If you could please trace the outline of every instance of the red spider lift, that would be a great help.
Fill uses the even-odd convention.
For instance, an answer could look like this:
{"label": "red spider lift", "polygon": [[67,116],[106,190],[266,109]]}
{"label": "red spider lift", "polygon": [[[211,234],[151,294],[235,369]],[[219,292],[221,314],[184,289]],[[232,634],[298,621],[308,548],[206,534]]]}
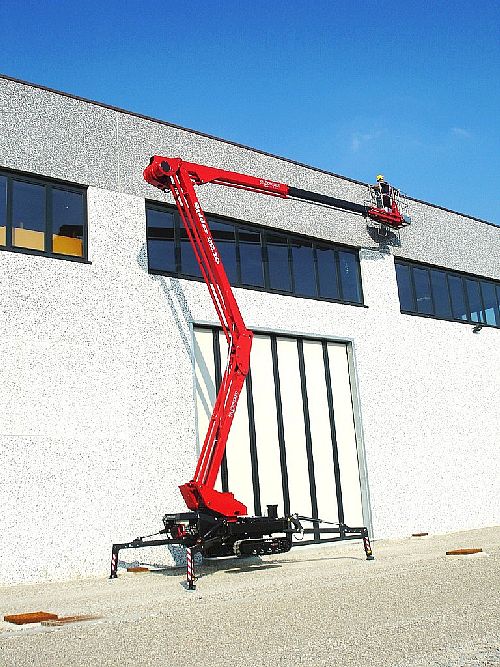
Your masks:
{"label": "red spider lift", "polygon": [[[128,543],[112,544],[111,577],[116,579],[120,549],[173,544],[183,545],[188,551],[188,588],[194,588],[193,552],[197,551],[208,557],[274,554],[291,550],[293,534],[313,531],[302,527],[301,521],[327,523],[316,517],[293,515],[278,518],[277,505],[268,505],[268,516],[248,516],[246,506],[235,498],[232,493],[214,489],[239,397],[249,369],[253,333],[246,328],[203,211],[196,195],[194,186],[209,183],[223,185],[286,199],[297,199],[362,214],[386,226],[398,229],[408,223],[400,212],[396,200],[391,211],[367,205],[363,205],[292,187],[275,181],[187,162],[177,158],[153,156],[144,172],[144,178],[149,184],[172,194],[213,302],[229,347],[228,363],[220,386],[196,469],[192,480],[179,487],[189,512],[165,515],[163,519],[164,528],[156,534],[137,538]],[[350,527],[344,524],[331,524],[328,533],[338,535],[323,541],[362,539],[367,560],[373,557],[366,527]]]}

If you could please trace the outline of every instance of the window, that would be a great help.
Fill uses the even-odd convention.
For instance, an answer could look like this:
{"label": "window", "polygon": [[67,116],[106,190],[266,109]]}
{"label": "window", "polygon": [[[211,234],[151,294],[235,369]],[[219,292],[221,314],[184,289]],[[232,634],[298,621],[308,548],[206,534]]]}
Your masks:
{"label": "window", "polygon": [[340,295],[339,286],[336,254],[334,250],[327,247],[317,246],[316,251],[319,285],[319,295],[325,298],[336,300],[340,299]]}
{"label": "window", "polygon": [[317,295],[317,284],[314,257],[314,250],[312,242],[300,239],[295,239],[291,238],[290,243],[294,273],[294,293],[300,296],[304,296],[313,297]]}
{"label": "window", "polygon": [[210,224],[212,235],[222,260],[228,279],[233,285],[237,280],[237,261],[236,254],[235,231],[233,226],[219,221],[212,221]]}
{"label": "window", "polygon": [[6,247],[6,229],[7,207],[7,179],[4,175],[0,175],[0,246]]}
{"label": "window", "polygon": [[414,267],[413,272],[413,276],[415,288],[416,304],[418,313],[431,314],[433,313],[433,307],[431,291],[429,271],[426,269],[422,269]]}
{"label": "window", "polygon": [[86,258],[86,194],[83,188],[63,183],[43,180],[38,178],[3,172],[0,175],[0,247],[10,250],[21,251],[58,257],[75,258]]}
{"label": "window", "polygon": [[432,292],[434,299],[434,311],[436,316],[449,319],[452,315],[451,309],[450,294],[448,286],[446,272],[438,270],[432,269],[430,273]]}
{"label": "window", "polygon": [[426,266],[400,260],[395,260],[396,272],[401,312],[426,315],[442,319],[488,325],[500,328],[500,283],[490,280]]}
{"label": "window", "polygon": [[481,289],[484,306],[485,320],[486,324],[500,327],[500,314],[499,310],[500,294],[500,285],[497,285],[495,289],[495,283],[484,281],[480,281]]}
{"label": "window", "polygon": [[176,261],[174,227],[174,219],[173,214],[169,211],[153,209],[149,208],[146,212],[147,216],[147,243],[149,263],[150,269],[161,269],[174,272],[176,271]]}
{"label": "window", "polygon": [[416,309],[414,294],[411,282],[410,269],[407,265],[396,263],[396,272],[400,304],[402,310],[414,312]]}
{"label": "window", "polygon": [[484,315],[479,281],[467,278],[465,281],[468,301],[469,305],[468,312],[469,319],[473,322],[480,323],[484,323]]}
{"label": "window", "polygon": [[271,289],[287,292],[291,292],[291,282],[288,241],[285,236],[266,233],[266,239],[268,274],[268,283]]}
{"label": "window", "polygon": [[353,252],[341,250],[338,254],[340,273],[341,294],[343,300],[357,303],[361,302],[359,267],[358,257]]}
{"label": "window", "polygon": [[245,285],[262,287],[264,284],[261,235],[259,231],[252,231],[245,229],[239,229],[238,234],[240,257],[241,285]]}
{"label": "window", "polygon": [[[337,247],[327,243],[301,237],[297,235],[262,229],[237,222],[208,216],[209,225],[229,280],[233,286],[247,287],[304,297],[362,304],[361,280],[358,254],[356,250]],[[146,209],[149,269],[151,273],[163,274],[192,279],[201,279],[201,274],[186,232],[176,209],[164,205],[147,202]]]}
{"label": "window", "polygon": [[448,278],[448,282],[450,290],[452,309],[452,315],[454,319],[467,321],[467,317],[463,281],[461,276],[449,275]]}

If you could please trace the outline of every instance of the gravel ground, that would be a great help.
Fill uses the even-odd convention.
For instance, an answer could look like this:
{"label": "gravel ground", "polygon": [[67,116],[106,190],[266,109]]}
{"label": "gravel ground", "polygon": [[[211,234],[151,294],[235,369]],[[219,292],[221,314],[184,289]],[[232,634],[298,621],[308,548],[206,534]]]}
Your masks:
{"label": "gravel ground", "polygon": [[[18,627],[0,620],[0,667],[153,666],[171,664],[243,667],[284,666],[380,667],[483,667],[500,664],[499,619],[500,563],[500,527],[395,541],[379,541],[374,544],[375,561],[366,562],[361,544],[352,542],[333,546],[295,548],[289,554],[248,561],[232,561],[200,569],[196,592],[184,590],[182,570],[122,575],[117,580],[93,579],[0,588],[0,615],[42,610],[62,615],[101,614],[101,619],[53,628],[37,625]],[[446,550],[464,547],[482,547],[484,553],[472,556],[445,556]]]}

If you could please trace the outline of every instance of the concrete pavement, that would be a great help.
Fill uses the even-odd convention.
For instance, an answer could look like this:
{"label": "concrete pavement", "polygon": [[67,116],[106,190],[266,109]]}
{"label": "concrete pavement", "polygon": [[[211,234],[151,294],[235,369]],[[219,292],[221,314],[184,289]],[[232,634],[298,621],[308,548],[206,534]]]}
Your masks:
{"label": "concrete pavement", "polygon": [[[361,544],[352,542],[333,546],[295,548],[288,554],[263,558],[261,562],[240,560],[201,569],[196,591],[190,593],[183,587],[183,570],[138,574],[124,574],[112,581],[101,578],[0,588],[0,615],[42,610],[64,615],[99,614],[101,619],[52,628],[37,625],[20,627],[0,621],[0,667],[51,667],[188,665],[246,667],[277,666],[468,667],[500,665],[499,615],[500,567],[500,527],[487,529],[404,540],[374,542],[375,562],[366,562]],[[445,556],[447,550],[461,547],[483,547],[483,553],[471,556]]]}

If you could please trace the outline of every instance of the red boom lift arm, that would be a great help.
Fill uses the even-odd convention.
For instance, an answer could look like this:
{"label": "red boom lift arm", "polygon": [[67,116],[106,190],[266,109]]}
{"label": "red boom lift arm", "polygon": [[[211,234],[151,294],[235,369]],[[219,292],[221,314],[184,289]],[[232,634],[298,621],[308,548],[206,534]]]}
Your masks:
{"label": "red boom lift arm", "polygon": [[253,333],[246,328],[203,211],[196,195],[194,185],[211,182],[260,191],[281,196],[279,184],[216,169],[184,162],[180,159],[154,156],[143,174],[147,182],[163,190],[169,190],[173,196],[216,310],[229,347],[228,363],[223,376],[193,479],[179,488],[188,508],[194,510],[204,508],[227,517],[235,517],[248,514],[246,506],[234,498],[233,493],[216,491],[214,488],[242,387],[249,369],[250,355]]}
{"label": "red boom lift arm", "polygon": [[[249,369],[252,332],[246,328],[209,228],[206,218],[196,195],[194,185],[213,183],[283,198],[295,198],[348,210],[373,217],[373,210],[362,205],[296,188],[274,181],[183,161],[179,158],[153,156],[144,172],[144,178],[150,184],[164,191],[169,190],[173,196],[222,326],[229,348],[228,362],[218,393],[193,479],[179,487],[188,508],[195,511],[204,508],[228,518],[247,515],[247,508],[229,492],[219,492],[214,489],[240,393]],[[402,225],[397,207],[393,219],[386,211],[384,223],[399,229]]]}

